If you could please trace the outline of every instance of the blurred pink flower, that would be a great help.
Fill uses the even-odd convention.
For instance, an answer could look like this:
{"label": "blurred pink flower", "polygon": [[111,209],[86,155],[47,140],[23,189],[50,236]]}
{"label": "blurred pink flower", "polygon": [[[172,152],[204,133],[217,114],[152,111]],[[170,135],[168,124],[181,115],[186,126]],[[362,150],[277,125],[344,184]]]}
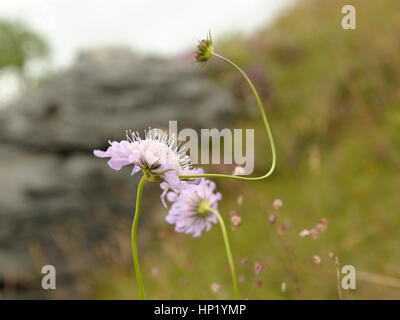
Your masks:
{"label": "blurred pink flower", "polygon": [[320,264],[321,262],[321,258],[317,255],[313,255],[312,257],[312,261],[316,264]]}
{"label": "blurred pink flower", "polygon": [[217,293],[221,288],[221,285],[217,283],[212,283],[211,286],[211,290],[213,293]]}
{"label": "blurred pink flower", "polygon": [[286,226],[285,225],[281,225],[278,229],[278,235],[282,235],[284,234],[286,230]]}
{"label": "blurred pink flower", "polygon": [[240,227],[242,223],[242,219],[239,215],[235,215],[233,216],[232,216],[230,220],[231,220],[232,228],[234,228],[234,229],[239,227],[239,225]]}
{"label": "blurred pink flower", "polygon": [[230,210],[230,217],[237,216],[238,216],[238,214],[236,210],[232,210],[231,212]]}
{"label": "blurred pink flower", "polygon": [[270,224],[274,224],[276,221],[276,216],[274,214],[270,214],[269,218],[269,222]]}
{"label": "blurred pink flower", "polygon": [[262,272],[264,268],[263,264],[257,262],[254,267],[254,270],[257,275],[261,273]]}
{"label": "blurred pink flower", "polygon": [[273,202],[273,207],[277,210],[284,205],[283,204],[283,203],[281,199],[275,199]]}
{"label": "blurred pink flower", "polygon": [[151,269],[151,273],[153,277],[157,277],[159,274],[159,269],[158,267],[154,267]]}
{"label": "blurred pink flower", "polygon": [[309,230],[310,235],[313,240],[316,240],[318,237],[318,231],[314,228],[313,228]]}

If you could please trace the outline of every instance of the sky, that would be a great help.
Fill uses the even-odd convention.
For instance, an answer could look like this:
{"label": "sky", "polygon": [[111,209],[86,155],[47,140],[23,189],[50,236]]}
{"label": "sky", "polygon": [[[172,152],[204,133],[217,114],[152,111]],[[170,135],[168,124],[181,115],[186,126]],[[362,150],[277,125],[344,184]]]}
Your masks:
{"label": "sky", "polygon": [[294,0],[199,0],[97,0],[0,0],[0,17],[17,18],[25,22],[44,35],[51,45],[53,62],[55,67],[64,67],[71,64],[78,50],[114,45],[126,45],[143,54],[154,54],[168,56],[179,54],[183,51],[192,49],[198,39],[202,39],[211,28],[214,40],[233,31],[247,34],[268,23],[272,23],[281,12],[292,4]]}

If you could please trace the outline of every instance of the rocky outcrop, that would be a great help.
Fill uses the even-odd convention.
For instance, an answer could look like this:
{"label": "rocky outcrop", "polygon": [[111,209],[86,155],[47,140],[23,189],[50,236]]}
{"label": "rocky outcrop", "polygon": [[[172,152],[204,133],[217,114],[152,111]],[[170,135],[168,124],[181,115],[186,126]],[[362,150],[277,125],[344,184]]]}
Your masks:
{"label": "rocky outcrop", "polygon": [[[136,178],[131,178],[127,169],[117,173],[108,168],[104,160],[94,158],[91,151],[95,148],[105,148],[107,139],[118,140],[124,136],[125,129],[141,130],[149,127],[168,127],[168,120],[177,120],[180,127],[208,128],[226,125],[234,110],[235,101],[231,93],[207,79],[195,65],[174,61],[138,58],[125,50],[105,50],[81,54],[74,65],[37,88],[28,92],[12,105],[0,113],[0,175],[2,187],[0,198],[0,288],[9,282],[18,284],[21,296],[29,296],[32,288],[40,289],[41,269],[42,264],[53,264],[60,275],[67,279],[77,273],[88,272],[100,261],[95,249],[120,227],[119,232],[129,234],[135,196]],[[144,201],[145,209],[158,210],[159,201]],[[160,191],[156,185],[149,187],[153,197],[159,197]],[[23,284],[32,281],[32,287]]]}

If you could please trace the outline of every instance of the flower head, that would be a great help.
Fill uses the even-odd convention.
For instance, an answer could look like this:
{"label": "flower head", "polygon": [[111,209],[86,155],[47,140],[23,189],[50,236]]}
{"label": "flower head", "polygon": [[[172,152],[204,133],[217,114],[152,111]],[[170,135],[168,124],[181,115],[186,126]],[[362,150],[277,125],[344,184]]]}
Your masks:
{"label": "flower head", "polygon": [[198,179],[183,181],[179,179],[179,175],[189,175],[199,172],[191,168],[190,159],[187,155],[184,148],[179,149],[177,145],[175,137],[168,137],[168,133],[155,129],[150,129],[145,133],[145,137],[143,140],[137,132],[126,131],[126,140],[109,142],[110,145],[106,151],[94,150],[94,155],[103,158],[109,157],[108,165],[115,170],[119,170],[126,165],[133,165],[132,175],[141,170],[142,170],[149,180],[154,181],[161,181],[160,187],[164,190],[161,196],[162,203],[166,206],[164,199],[167,192],[170,188],[176,191],[182,190],[188,183],[192,183],[198,181]]}
{"label": "flower head", "polygon": [[193,184],[189,185],[178,193],[170,192],[166,195],[168,200],[173,203],[167,216],[166,221],[171,224],[175,224],[175,231],[193,235],[193,237],[198,237],[202,234],[203,230],[210,231],[213,222],[215,225],[218,221],[216,215],[212,213],[210,209],[217,210],[218,202],[222,197],[221,193],[217,192],[217,193],[214,192],[216,187],[215,183],[209,180],[202,179],[198,185]]}
{"label": "flower head", "polygon": [[197,47],[197,49],[195,53],[195,58],[197,62],[204,63],[208,61],[214,54],[213,44],[212,42],[211,33],[207,34],[207,38],[200,41]]}

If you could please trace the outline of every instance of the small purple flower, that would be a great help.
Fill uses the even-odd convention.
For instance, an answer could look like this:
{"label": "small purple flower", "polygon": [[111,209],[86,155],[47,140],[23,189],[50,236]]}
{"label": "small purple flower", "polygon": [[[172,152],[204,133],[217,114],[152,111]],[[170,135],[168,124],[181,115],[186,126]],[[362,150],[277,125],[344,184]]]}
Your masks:
{"label": "small purple flower", "polygon": [[222,196],[219,192],[215,193],[214,191],[216,187],[215,183],[209,180],[202,179],[198,185],[193,184],[189,185],[178,193],[170,192],[167,195],[167,199],[173,203],[166,218],[166,221],[171,224],[175,224],[175,231],[187,234],[191,234],[195,237],[198,237],[202,234],[203,230],[209,231],[212,227],[212,223],[216,224],[218,220],[216,215],[210,212],[209,208],[217,210],[219,200],[221,200]]}
{"label": "small purple flower", "polygon": [[199,179],[188,180],[184,181],[179,178],[179,175],[187,175],[201,173],[200,169],[191,169],[190,159],[186,154],[184,149],[179,149],[176,146],[176,140],[172,137],[168,137],[167,133],[156,129],[149,129],[143,140],[137,132],[127,131],[126,140],[109,142],[110,145],[106,151],[94,150],[94,155],[103,158],[112,158],[108,161],[108,165],[115,170],[119,170],[124,166],[129,165],[133,165],[132,175],[141,170],[152,179],[161,181],[160,187],[164,190],[161,196],[162,203],[167,207],[164,199],[168,190],[171,189],[177,192],[183,189],[189,184],[194,183],[198,183]]}

